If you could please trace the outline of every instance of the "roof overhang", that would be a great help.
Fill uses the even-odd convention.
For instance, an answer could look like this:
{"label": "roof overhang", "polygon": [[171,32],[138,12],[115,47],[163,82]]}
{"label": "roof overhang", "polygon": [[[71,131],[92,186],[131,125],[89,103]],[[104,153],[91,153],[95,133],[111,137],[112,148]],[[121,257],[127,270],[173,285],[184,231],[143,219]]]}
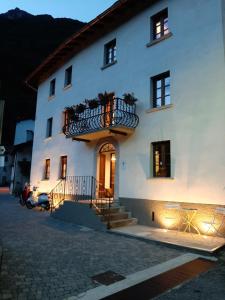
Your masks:
{"label": "roof overhang", "polygon": [[36,88],[57,70],[76,54],[84,49],[97,40],[101,37],[110,32],[139,13],[158,0],[119,0],[108,9],[94,19],[86,25],[79,31],[73,35],[57,48],[51,55],[46,58],[43,63],[36,68],[26,79],[26,84],[31,87]]}

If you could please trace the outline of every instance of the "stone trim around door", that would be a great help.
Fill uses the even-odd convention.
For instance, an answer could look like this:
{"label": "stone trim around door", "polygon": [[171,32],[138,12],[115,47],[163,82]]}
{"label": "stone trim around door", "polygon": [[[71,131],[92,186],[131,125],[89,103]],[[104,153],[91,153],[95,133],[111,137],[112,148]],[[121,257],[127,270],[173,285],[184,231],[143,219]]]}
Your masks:
{"label": "stone trim around door", "polygon": [[97,180],[98,180],[97,172],[98,168],[98,164],[97,166],[99,152],[102,146],[107,143],[111,144],[114,146],[116,153],[116,157],[115,176],[115,181],[114,185],[115,185],[114,195],[114,199],[118,199],[119,195],[119,162],[120,157],[119,144],[117,140],[116,140],[112,137],[108,137],[99,140],[95,147],[95,151],[94,168],[94,173]]}

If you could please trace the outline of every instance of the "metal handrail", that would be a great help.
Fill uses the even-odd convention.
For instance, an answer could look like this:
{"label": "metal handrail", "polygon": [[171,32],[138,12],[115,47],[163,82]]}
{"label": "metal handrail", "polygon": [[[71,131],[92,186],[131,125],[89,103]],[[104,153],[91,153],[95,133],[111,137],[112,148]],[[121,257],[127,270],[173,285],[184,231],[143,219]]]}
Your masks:
{"label": "metal handrail", "polygon": [[[66,179],[64,178],[63,177],[51,191],[49,194],[50,196],[50,208],[51,212],[62,203],[65,199],[65,191]],[[56,204],[55,201],[55,200],[58,200]]]}
{"label": "metal handrail", "polygon": [[[111,227],[110,220],[111,222],[111,205],[113,201],[113,194],[98,181],[95,179],[96,180],[97,192],[97,196],[93,205],[98,212],[104,217],[106,217],[107,223],[107,229],[110,229]],[[104,208],[103,210],[101,209]]]}
{"label": "metal handrail", "polygon": [[119,127],[136,128],[139,122],[139,118],[136,114],[136,104],[130,105],[125,103],[123,99],[119,98],[113,98],[107,105],[103,106],[100,105],[94,109],[86,108],[83,113],[77,114],[74,113],[74,120],[69,120],[67,124],[63,127],[63,131],[66,136],[69,137],[77,136],[82,134],[94,132],[103,129]]}
{"label": "metal handrail", "polygon": [[110,193],[109,189],[105,188],[99,181],[97,181],[95,177],[91,176],[67,176],[63,179],[61,179],[59,183],[51,190],[50,195],[51,203],[50,201],[51,212],[59,206],[67,198],[73,201],[80,202],[84,202],[88,201],[91,209],[93,206],[99,214],[99,211],[107,220],[107,228],[110,229],[111,205],[113,201],[113,197],[112,193]]}

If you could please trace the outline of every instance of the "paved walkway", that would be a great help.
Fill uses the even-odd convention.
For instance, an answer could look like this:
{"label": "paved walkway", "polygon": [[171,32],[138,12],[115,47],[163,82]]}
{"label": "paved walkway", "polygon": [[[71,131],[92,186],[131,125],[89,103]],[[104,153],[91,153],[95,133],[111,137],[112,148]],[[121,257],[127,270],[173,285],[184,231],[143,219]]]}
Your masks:
{"label": "paved walkway", "polygon": [[3,257],[0,280],[0,299],[39,299],[43,300],[48,299],[62,299],[68,297],[77,295],[97,285],[92,282],[91,277],[102,272],[111,270],[125,276],[150,267],[178,256],[186,252],[174,249],[169,247],[150,243],[104,232],[99,232],[81,227],[63,223],[50,217],[48,213],[30,210],[20,206],[15,199],[6,195],[0,195],[0,238],[3,244]]}
{"label": "paved walkway", "polygon": [[169,244],[190,248],[190,251],[193,251],[193,249],[205,252],[205,255],[213,253],[220,248],[224,247],[225,243],[225,238],[217,237],[207,237],[203,235],[193,234],[191,233],[172,230],[167,230],[158,228],[154,228],[146,226],[140,225],[134,225],[132,226],[127,226],[123,227],[115,228],[111,231],[115,232],[138,238],[166,243]]}

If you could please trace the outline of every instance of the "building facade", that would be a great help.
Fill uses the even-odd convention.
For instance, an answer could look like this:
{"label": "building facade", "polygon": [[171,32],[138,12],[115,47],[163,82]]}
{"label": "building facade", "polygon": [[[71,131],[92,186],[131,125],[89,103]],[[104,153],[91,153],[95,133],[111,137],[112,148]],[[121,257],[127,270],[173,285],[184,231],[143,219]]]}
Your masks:
{"label": "building facade", "polygon": [[[40,191],[50,192],[63,176],[93,176],[114,194],[114,198],[118,199],[127,206],[138,219],[141,224],[160,225],[160,210],[166,201],[177,202],[187,205],[194,205],[207,209],[212,206],[225,205],[225,157],[224,153],[225,141],[222,132],[225,125],[225,1],[221,0],[175,0],[143,1],[139,4],[132,0],[117,2],[54,52],[27,80],[30,85],[38,86],[38,92],[31,176],[31,184],[39,187]],[[101,98],[105,91],[110,99],[108,108],[100,105],[92,111],[87,109],[68,121],[68,109],[65,114],[65,108],[82,103],[87,99]],[[126,104],[126,108],[116,107],[125,93],[132,94],[138,99],[134,105]]]}
{"label": "building facade", "polygon": [[17,121],[15,133],[14,143],[12,151],[12,162],[10,170],[11,170],[11,175],[10,192],[19,192],[24,187],[25,183],[30,181],[31,158],[32,154],[32,149],[34,130],[34,120],[29,119],[18,122]]}

